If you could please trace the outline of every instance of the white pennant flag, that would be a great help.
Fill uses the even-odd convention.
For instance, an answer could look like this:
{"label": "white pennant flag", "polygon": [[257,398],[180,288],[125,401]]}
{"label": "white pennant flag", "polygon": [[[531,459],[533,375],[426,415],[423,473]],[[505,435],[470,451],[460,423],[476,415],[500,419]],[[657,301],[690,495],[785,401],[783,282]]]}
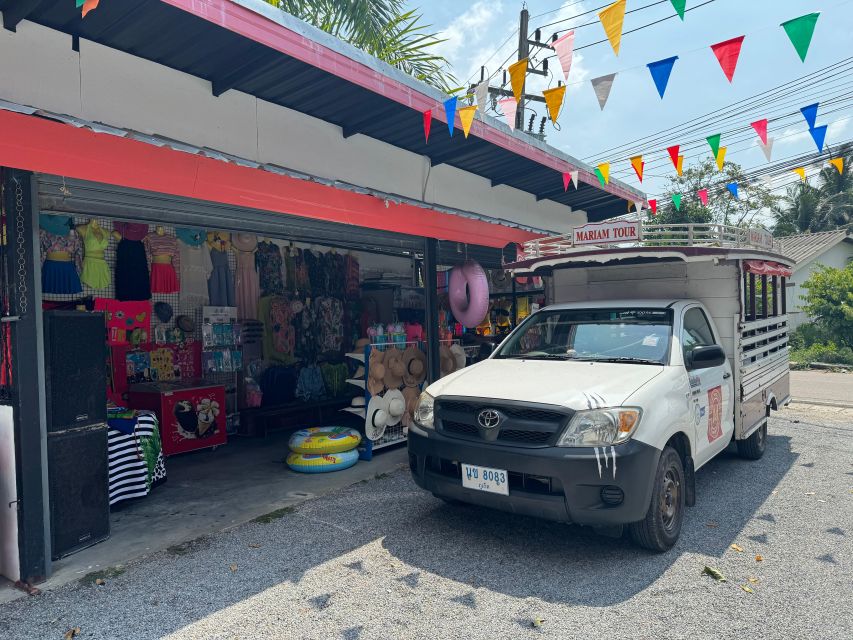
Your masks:
{"label": "white pennant flag", "polygon": [[774,140],[773,138],[768,138],[766,145],[759,142],[759,146],[760,146],[768,163],[771,159],[772,151]]}
{"label": "white pennant flag", "polygon": [[517,103],[514,97],[508,97],[510,98],[505,98],[498,101],[500,108],[506,119],[506,121],[511,130],[515,128],[517,108]]}
{"label": "white pennant flag", "polygon": [[578,180],[579,172],[578,170],[574,170],[569,172],[573,185],[577,190],[578,186]]}
{"label": "white pennant flag", "polygon": [[641,201],[635,201],[634,204],[637,213],[641,213],[643,209],[643,202]]}
{"label": "white pennant flag", "polygon": [[572,62],[574,37],[574,31],[570,31],[553,42],[551,46],[555,51],[561,65],[564,75],[565,80],[568,80],[570,70]]}
{"label": "white pennant flag", "polygon": [[613,73],[608,75],[595,78],[591,80],[592,85],[600,106],[601,110],[603,110],[608,99],[611,91],[614,79],[617,74]]}
{"label": "white pennant flag", "polygon": [[488,92],[489,85],[488,80],[485,80],[478,84],[475,89],[475,94],[477,105],[481,115],[485,115],[488,104],[489,90]]}

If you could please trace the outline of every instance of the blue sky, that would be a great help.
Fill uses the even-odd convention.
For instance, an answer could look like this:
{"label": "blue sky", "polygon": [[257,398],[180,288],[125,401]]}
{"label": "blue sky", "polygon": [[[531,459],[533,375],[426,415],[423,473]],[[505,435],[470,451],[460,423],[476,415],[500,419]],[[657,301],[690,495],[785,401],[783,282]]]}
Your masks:
{"label": "blue sky", "polygon": [[[675,171],[665,151],[666,146],[683,142],[675,135],[664,144],[640,145],[630,150],[645,155],[646,177],[640,186],[624,152],[613,154],[601,152],[711,112],[839,61],[853,54],[853,0],[721,0],[690,10],[706,0],[687,0],[688,11],[683,22],[676,17],[624,37],[617,58],[609,44],[601,44],[576,52],[568,83],[567,98],[559,120],[560,132],[546,124],[547,142],[573,156],[592,163],[611,161],[611,174],[643,189],[651,198],[666,185],[665,177]],[[487,61],[487,73],[496,73],[493,85],[500,85],[499,65],[517,48],[516,27],[521,3],[507,0],[409,0],[412,7],[420,7],[425,19],[448,40],[439,46],[461,81],[470,77],[478,79],[480,65]],[[826,89],[816,89],[814,99],[807,95],[802,104],[791,104],[787,112],[834,94],[842,98],[834,106],[837,111],[824,117],[818,112],[817,124],[828,124],[828,146],[853,138],[853,73],[839,76]],[[776,138],[772,160],[817,150],[807,130],[806,120],[790,118],[775,125],[771,117],[769,136]],[[551,12],[531,20],[531,29],[606,5],[607,0],[531,0],[528,5],[531,16]],[[810,12],[821,12],[805,64],[799,58],[779,23]],[[746,34],[733,83],[726,79],[709,45]],[[546,41],[553,31],[589,22],[597,23],[575,30],[576,48],[605,38],[597,12],[543,29]],[[751,168],[767,163],[755,137],[729,145],[727,159]],[[663,99],[659,97],[645,63],[679,55]],[[669,1],[625,16],[624,32],[675,13]],[[608,103],[600,110],[589,79],[618,71]],[[528,91],[555,86],[562,77],[556,58],[549,61],[554,75],[550,81],[530,75]],[[743,121],[726,125],[748,127],[749,123],[764,116],[760,109],[744,113]],[[627,0],[627,11],[654,4],[655,0]],[[710,147],[687,154],[686,165],[700,160],[688,156],[698,153],[710,158]],[[717,133],[724,128],[712,121],[700,137]],[[509,42],[492,58],[494,51],[509,37]],[[788,175],[776,180],[776,185],[791,181]],[[533,106],[543,116],[544,105]]]}

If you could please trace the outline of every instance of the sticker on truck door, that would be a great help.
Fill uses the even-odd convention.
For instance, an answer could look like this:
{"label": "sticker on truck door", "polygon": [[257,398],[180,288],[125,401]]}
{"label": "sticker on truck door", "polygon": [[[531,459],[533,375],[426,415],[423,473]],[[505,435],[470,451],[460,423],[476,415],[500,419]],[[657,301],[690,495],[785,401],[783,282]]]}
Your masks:
{"label": "sticker on truck door", "polygon": [[707,431],[709,443],[713,442],[722,435],[722,391],[721,386],[717,386],[708,390],[708,426]]}

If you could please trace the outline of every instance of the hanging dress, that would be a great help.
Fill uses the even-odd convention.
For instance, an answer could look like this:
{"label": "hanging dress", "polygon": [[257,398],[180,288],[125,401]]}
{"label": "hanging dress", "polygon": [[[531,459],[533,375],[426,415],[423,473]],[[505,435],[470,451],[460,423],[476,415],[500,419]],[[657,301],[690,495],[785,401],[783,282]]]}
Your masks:
{"label": "hanging dress", "polygon": [[81,247],[79,235],[74,231],[69,229],[67,234],[59,236],[40,228],[39,233],[42,264],[42,293],[47,294],[57,294],[64,295],[82,293],[82,288],[78,270],[81,265]]}
{"label": "hanging dress", "polygon": [[209,304],[208,280],[213,270],[210,255],[210,250],[206,241],[197,242],[191,238],[189,244],[180,235],[179,249],[181,270],[180,275],[181,284],[180,299],[181,309],[191,309],[204,306]]}
{"label": "hanging dress", "polygon": [[77,228],[83,242],[84,254],[80,279],[82,283],[93,289],[103,289],[108,287],[111,283],[110,271],[104,257],[104,253],[109,244],[110,236],[108,232],[100,227],[94,228],[90,222]]}
{"label": "hanging dress", "polygon": [[148,262],[144,245],[142,241],[148,232],[148,225],[143,223],[115,222],[113,227],[122,237],[116,249],[115,279],[116,299],[122,301],[142,301],[151,299],[151,291]]}
{"label": "hanging dress", "polygon": [[208,289],[210,305],[215,306],[227,306],[231,307],[235,306],[234,285],[234,280],[229,265],[227,251],[223,251],[216,249],[210,249],[210,258],[212,266],[211,274],[208,280]]}
{"label": "hanging dress", "polygon": [[259,277],[256,267],[255,251],[258,245],[257,237],[251,234],[237,233],[234,237],[232,244],[237,251],[235,288],[239,318],[243,320],[250,319],[258,319],[258,303],[260,294],[259,287]]}
{"label": "hanging dress", "polygon": [[151,292],[165,294],[180,292],[180,285],[177,274],[180,270],[180,257],[176,237],[164,234],[159,234],[155,231],[146,235],[143,241],[150,265],[150,276]]}
{"label": "hanging dress", "polygon": [[265,241],[258,244],[255,256],[256,264],[259,277],[259,283],[262,296],[282,295],[285,290],[283,271],[283,261],[280,249],[275,243]]}

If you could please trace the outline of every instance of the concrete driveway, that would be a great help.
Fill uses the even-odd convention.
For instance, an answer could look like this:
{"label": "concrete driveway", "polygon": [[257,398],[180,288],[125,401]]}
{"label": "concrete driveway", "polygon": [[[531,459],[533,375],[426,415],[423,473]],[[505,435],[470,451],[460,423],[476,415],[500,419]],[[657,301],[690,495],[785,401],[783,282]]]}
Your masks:
{"label": "concrete driveway", "polygon": [[[760,462],[747,462],[725,453],[697,474],[698,503],[689,512],[679,545],[664,555],[651,555],[622,540],[599,538],[582,529],[472,508],[448,506],[417,489],[403,470],[303,504],[267,523],[254,523],[155,555],[104,576],[102,587],[89,579],[0,607],[0,636],[7,638],[62,638],[65,631],[80,626],[80,638],[315,638],[319,639],[428,638],[742,638],[849,637],[853,616],[849,602],[853,571],[853,412],[821,407],[793,407],[772,420],[768,452]],[[723,583],[701,573],[707,564],[727,577]]]}
{"label": "concrete driveway", "polygon": [[791,395],[795,401],[802,402],[833,405],[853,408],[853,373],[838,373],[816,370],[805,370],[801,371],[791,371],[790,375],[791,385]]}

